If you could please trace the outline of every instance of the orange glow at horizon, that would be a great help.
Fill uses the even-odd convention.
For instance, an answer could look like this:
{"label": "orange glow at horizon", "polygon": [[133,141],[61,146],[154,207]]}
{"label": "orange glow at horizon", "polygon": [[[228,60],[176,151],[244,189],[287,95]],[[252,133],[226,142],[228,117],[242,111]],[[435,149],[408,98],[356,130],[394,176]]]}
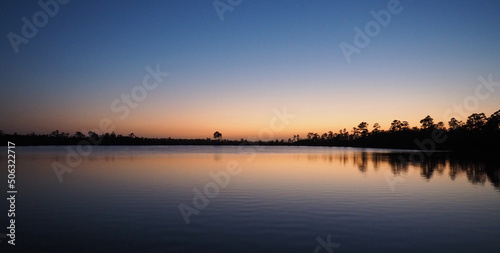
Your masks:
{"label": "orange glow at horizon", "polygon": [[[420,125],[419,121],[427,115],[431,115],[436,123],[442,120],[446,126],[449,119],[446,114],[447,110],[453,109],[454,104],[461,104],[468,93],[473,92],[474,85],[469,88],[445,99],[438,99],[440,95],[431,94],[424,96],[425,100],[396,95],[402,90],[391,90],[384,92],[373,90],[364,91],[360,89],[346,90],[335,93],[303,97],[299,99],[291,94],[281,94],[277,91],[273,91],[268,95],[274,98],[264,100],[259,92],[255,92],[245,97],[231,97],[230,95],[217,97],[207,97],[194,93],[192,100],[184,100],[171,94],[153,93],[149,94],[146,100],[130,111],[129,115],[122,120],[122,114],[112,112],[109,107],[109,103],[102,102],[87,106],[81,105],[76,108],[60,106],[55,109],[42,107],[46,112],[42,114],[35,108],[13,108],[12,114],[19,115],[4,124],[3,132],[33,133],[49,133],[55,129],[73,134],[77,131],[85,132],[99,128],[99,121],[108,117],[113,123],[115,133],[126,135],[133,133],[137,136],[167,138],[212,138],[215,131],[221,132],[224,139],[270,140],[262,132],[273,132],[273,139],[288,139],[298,134],[305,139],[308,132],[322,134],[330,131],[337,133],[344,128],[349,131],[363,121],[368,122],[371,131],[374,123],[379,123],[382,129],[387,130],[394,119],[409,121],[411,127]],[[482,102],[475,112],[483,112],[488,116],[500,108],[494,99]],[[289,124],[285,124],[278,119],[274,124],[280,129],[273,131],[272,120],[277,117],[275,111],[283,112],[286,107],[286,113],[296,115],[289,119]],[[465,121],[467,117],[453,111],[449,116]],[[381,99],[381,97],[391,97],[391,99]]]}

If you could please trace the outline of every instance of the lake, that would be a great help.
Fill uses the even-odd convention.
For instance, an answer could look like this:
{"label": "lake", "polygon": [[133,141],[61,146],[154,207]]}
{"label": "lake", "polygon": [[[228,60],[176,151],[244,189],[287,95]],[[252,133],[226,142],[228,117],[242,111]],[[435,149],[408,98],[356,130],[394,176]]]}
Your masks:
{"label": "lake", "polygon": [[[16,205],[16,246],[7,245],[7,238],[1,238],[0,248],[3,253],[13,249],[19,252],[316,252],[500,252],[500,165],[495,159],[471,158],[443,153],[437,153],[415,162],[409,159],[417,153],[397,150],[321,147],[139,146],[101,146],[94,147],[89,157],[84,157],[71,173],[64,173],[60,182],[52,166],[53,162],[66,163],[67,147],[16,147],[16,182],[18,191]],[[1,201],[2,226],[7,228],[7,200]],[[4,153],[0,159],[5,168],[8,160]],[[6,169],[1,172],[2,180],[8,179]]]}

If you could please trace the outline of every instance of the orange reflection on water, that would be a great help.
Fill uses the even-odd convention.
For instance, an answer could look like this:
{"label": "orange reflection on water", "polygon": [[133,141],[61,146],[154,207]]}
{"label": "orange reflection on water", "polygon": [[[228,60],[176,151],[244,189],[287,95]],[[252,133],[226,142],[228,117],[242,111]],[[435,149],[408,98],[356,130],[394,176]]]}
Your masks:
{"label": "orange reflection on water", "polygon": [[[447,187],[450,183],[457,187],[467,182],[477,185],[492,184],[495,188],[499,188],[499,166],[495,163],[483,163],[459,160],[448,156],[429,157],[421,163],[409,163],[408,154],[401,154],[386,152],[362,151],[354,149],[327,149],[320,152],[304,152],[303,150],[279,152],[239,153],[223,151],[217,152],[134,152],[96,152],[89,156],[83,158],[81,164],[71,172],[64,175],[64,181],[82,185],[89,184],[110,187],[117,184],[127,184],[135,187],[162,186],[184,186],[188,185],[199,186],[211,181],[210,172],[217,173],[226,169],[227,164],[235,160],[242,169],[242,173],[231,177],[231,187],[244,187],[256,189],[272,189],[276,188],[309,190],[314,189],[351,189],[355,188],[385,190],[389,189],[387,178],[400,180],[402,185],[409,187],[423,187],[422,182],[439,182],[439,187]],[[31,171],[27,179],[35,184],[40,181],[36,177],[45,177],[52,180],[40,180],[44,182],[58,182],[52,168],[52,163],[56,161],[64,163],[66,153],[35,153],[20,154],[21,159],[19,166]]]}

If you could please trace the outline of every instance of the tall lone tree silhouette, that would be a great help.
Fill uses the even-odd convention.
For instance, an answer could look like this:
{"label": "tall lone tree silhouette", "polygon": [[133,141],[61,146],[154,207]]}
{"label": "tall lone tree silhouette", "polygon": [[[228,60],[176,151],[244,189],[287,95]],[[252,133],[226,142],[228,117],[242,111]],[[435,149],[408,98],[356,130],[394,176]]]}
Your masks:
{"label": "tall lone tree silhouette", "polygon": [[214,139],[218,139],[220,141],[222,137],[222,134],[220,132],[216,131],[213,135]]}

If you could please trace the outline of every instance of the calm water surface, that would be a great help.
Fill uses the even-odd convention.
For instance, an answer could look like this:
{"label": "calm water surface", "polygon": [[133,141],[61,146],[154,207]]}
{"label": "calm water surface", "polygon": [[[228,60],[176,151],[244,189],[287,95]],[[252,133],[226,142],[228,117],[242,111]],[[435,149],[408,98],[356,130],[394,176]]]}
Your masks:
{"label": "calm water surface", "polygon": [[[316,147],[268,147],[157,146],[153,147],[97,147],[70,173],[65,173],[60,183],[51,165],[55,161],[66,163],[66,147],[16,147],[17,185],[16,222],[17,232],[15,249],[20,252],[315,252],[432,252],[500,252],[500,187],[499,164],[493,161],[474,160],[442,154],[426,158],[422,163],[405,163],[410,154],[392,150]],[[2,228],[7,226],[7,203],[5,199],[0,203]],[[14,247],[7,247],[6,239],[0,238],[0,252],[11,252]],[[6,169],[1,171],[2,181],[7,179]],[[329,241],[332,251],[321,247]],[[0,159],[6,168],[6,153]]]}

